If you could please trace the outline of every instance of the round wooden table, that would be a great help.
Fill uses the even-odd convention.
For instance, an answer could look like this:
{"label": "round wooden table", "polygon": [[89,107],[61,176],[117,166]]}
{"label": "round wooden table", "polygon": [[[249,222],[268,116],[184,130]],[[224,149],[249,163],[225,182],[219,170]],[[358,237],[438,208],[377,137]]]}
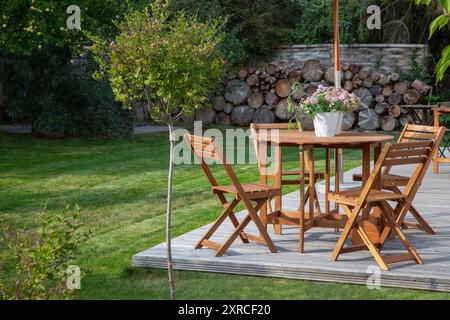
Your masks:
{"label": "round wooden table", "polygon": [[[281,147],[298,147],[300,151],[300,205],[297,211],[282,210],[281,196],[275,198],[274,214],[267,216],[267,208],[261,209],[261,217],[263,221],[273,223],[277,234],[281,234],[281,225],[299,225],[304,232],[314,227],[343,228],[346,221],[346,216],[340,215],[338,206],[330,210],[328,197],[330,185],[330,164],[329,149],[335,149],[335,177],[339,176],[339,158],[337,154],[337,149],[362,149],[362,185],[368,180],[371,170],[371,149],[374,148],[374,161],[378,159],[381,151],[382,143],[393,140],[393,136],[381,134],[350,132],[345,132],[333,137],[316,137],[313,131],[300,132],[296,129],[285,129],[281,130],[272,130],[267,134],[257,134],[260,146],[259,150],[260,168],[260,182],[266,184],[269,176],[273,178],[275,187],[281,188],[282,170],[281,171],[282,157]],[[315,185],[314,148],[326,148],[325,183],[325,213],[314,211],[314,188],[309,188],[309,210],[305,212],[305,162],[307,166],[309,175],[309,185]],[[273,174],[269,174],[269,167],[267,163],[267,152],[269,145],[275,149],[276,168]],[[375,180],[375,188],[381,188],[380,175]],[[301,236],[298,251],[303,252],[304,244]],[[335,179],[335,191],[339,191],[339,179]],[[365,210],[363,217],[369,219],[370,211]],[[305,152],[310,156],[305,160]]]}

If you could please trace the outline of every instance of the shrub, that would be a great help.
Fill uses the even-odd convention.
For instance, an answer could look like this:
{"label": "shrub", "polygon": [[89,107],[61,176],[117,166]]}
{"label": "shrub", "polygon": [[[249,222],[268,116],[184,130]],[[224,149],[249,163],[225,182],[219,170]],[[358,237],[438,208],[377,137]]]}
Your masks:
{"label": "shrub", "polygon": [[59,214],[53,215],[45,211],[42,220],[42,224],[38,231],[27,231],[23,228],[13,227],[1,219],[0,228],[0,240],[6,247],[1,256],[1,260],[0,297],[7,300],[44,299],[67,299],[74,293],[66,286],[67,268],[74,263],[79,246],[87,239],[89,233],[80,231],[81,226],[80,219],[80,210],[77,206],[72,209],[67,207]]}
{"label": "shrub", "polygon": [[96,84],[90,78],[90,74],[80,74],[75,66],[71,64],[71,59],[82,53],[87,40],[86,33],[90,32],[104,36],[113,36],[117,30],[115,20],[121,18],[131,8],[144,1],[126,0],[81,0],[74,3],[81,8],[81,30],[68,30],[66,20],[69,16],[66,11],[71,2],[56,0],[13,0],[0,2],[0,83],[3,87],[6,99],[4,108],[15,121],[30,123],[34,132],[56,137],[71,136],[121,136],[131,133],[131,118],[129,112],[124,112],[114,100],[112,93],[108,91],[106,84]]}
{"label": "shrub", "polygon": [[89,55],[78,64],[72,63],[70,50],[63,48],[47,47],[37,50],[33,50],[30,55],[21,55],[7,56],[1,60],[4,71],[0,77],[0,81],[3,82],[5,98],[4,107],[13,120],[31,124],[33,133],[54,137],[97,137],[101,136],[110,137],[117,137],[129,135],[132,131],[133,119],[130,112],[123,110],[116,101],[106,81],[95,82],[90,75],[95,67]]}

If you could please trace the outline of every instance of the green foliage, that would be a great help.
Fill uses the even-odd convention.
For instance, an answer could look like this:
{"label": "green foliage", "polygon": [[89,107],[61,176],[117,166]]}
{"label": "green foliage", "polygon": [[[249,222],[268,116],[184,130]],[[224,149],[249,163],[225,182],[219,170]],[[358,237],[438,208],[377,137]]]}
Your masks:
{"label": "green foliage", "polygon": [[408,72],[401,72],[401,78],[407,81],[411,84],[414,80],[418,79],[428,84],[431,84],[433,80],[430,74],[426,71],[430,62],[431,56],[426,56],[423,61],[419,62],[417,60],[417,50],[418,49],[414,48],[411,55],[410,60],[410,64]]}
{"label": "green foliage", "polygon": [[6,111],[16,121],[31,123],[34,132],[51,136],[81,136],[85,137],[104,136],[122,136],[131,133],[131,116],[120,109],[105,83],[94,83],[84,71],[89,72],[93,70],[81,70],[70,62],[72,57],[84,53],[83,47],[88,39],[84,33],[92,33],[109,36],[117,31],[114,19],[120,19],[123,15],[136,1],[128,0],[82,0],[75,3],[81,10],[81,30],[67,30],[66,21],[70,16],[66,12],[68,6],[74,4],[70,1],[50,0],[12,0],[0,2],[0,80],[3,85],[6,98],[5,105]]}
{"label": "green foliage", "polygon": [[[429,38],[431,38],[437,31],[442,29],[447,26],[450,27],[450,0],[439,0],[438,2],[442,9],[442,13],[435,17],[433,21],[429,24]],[[436,65],[435,72],[436,70],[436,79],[438,82],[443,80],[445,74],[447,70],[450,66],[450,43],[442,50],[440,59]],[[427,6],[431,4],[432,0],[414,0],[417,5],[423,4]]]}
{"label": "green foliage", "polygon": [[233,0],[223,1],[224,10],[229,17],[228,19],[232,32],[236,34],[237,38],[241,40],[247,52],[251,55],[260,55],[265,56],[269,55],[282,44],[291,44],[291,31],[301,13],[298,1],[286,0],[247,1]]}
{"label": "green foliage", "polygon": [[[49,46],[62,47],[70,47],[76,51],[81,50],[86,38],[83,31],[89,31],[98,34],[112,35],[115,31],[114,20],[120,18],[135,1],[129,0],[79,0],[75,2],[71,1],[51,0],[9,0],[0,2],[0,48],[7,53],[26,54],[37,48]],[[78,5],[81,10],[81,30],[69,30],[65,24],[69,16],[66,12],[67,7],[74,4]]]}
{"label": "green foliage", "polygon": [[282,44],[287,44],[291,43],[291,30],[296,23],[300,14],[300,8],[297,1],[284,0],[247,1],[231,0],[172,0],[172,11],[180,10],[184,10],[188,16],[195,16],[201,21],[209,21],[220,18],[224,18],[226,22],[222,29],[225,31],[225,37],[221,47],[223,50],[229,66],[238,66],[247,62],[249,57],[254,55],[265,56],[272,54],[274,50]]}
{"label": "green foliage", "polygon": [[225,11],[223,6],[225,2],[220,0],[172,0],[170,3],[170,11],[175,15],[182,10],[188,17],[195,17],[199,21],[207,23],[216,21],[218,19],[222,19],[225,24],[221,27],[224,32],[223,35],[223,40],[219,46],[220,49],[223,53],[228,67],[232,68],[244,65],[248,62],[249,55],[245,46],[244,45],[244,40],[238,37],[236,30],[232,24],[226,19],[230,16]]}
{"label": "green foliage", "polygon": [[70,62],[71,53],[67,48],[59,48],[51,47],[33,51],[28,55],[16,55],[4,57],[0,62],[3,69],[0,80],[3,84],[5,95],[5,109],[13,120],[32,124],[33,133],[56,137],[74,136],[81,137],[117,137],[129,135],[132,130],[133,120],[129,112],[125,111],[114,101],[114,97],[106,82],[95,82],[90,75],[95,67],[91,59],[87,57],[75,63]]}
{"label": "green foliage", "polygon": [[188,17],[181,12],[170,20],[170,13],[167,2],[155,1],[151,6],[140,11],[132,11],[119,26],[120,33],[112,43],[96,38],[92,38],[95,42],[93,49],[103,73],[108,79],[117,100],[127,107],[136,101],[144,101],[153,119],[171,124],[174,118],[183,112],[187,114],[193,113],[196,107],[206,103],[206,98],[209,93],[220,81],[223,74],[223,67],[224,63],[222,54],[218,48],[223,38],[219,31],[220,22],[201,23],[194,17]]}
{"label": "green foliage", "polygon": [[[312,119],[319,113],[339,111],[344,112],[350,112],[356,110],[359,104],[359,100],[358,97],[341,88],[319,86],[316,92],[300,102],[298,106],[294,105],[291,98],[292,93],[288,98],[289,111],[296,113],[293,118],[297,118],[302,112]],[[298,84],[293,85],[293,93],[298,89]]]}
{"label": "green foliage", "polygon": [[81,231],[80,210],[77,205],[75,208],[66,207],[60,214],[54,215],[45,212],[42,218],[42,224],[38,231],[27,231],[23,228],[13,227],[4,220],[0,220],[0,240],[6,246],[6,250],[2,252],[2,274],[7,275],[7,268],[13,272],[10,277],[4,276],[0,277],[0,292],[2,299],[12,300],[37,299],[67,299],[74,293],[66,286],[66,269],[76,261],[79,246],[88,239],[89,233]]}
{"label": "green foliage", "polygon": [[450,127],[450,114],[442,114],[440,117],[440,124],[446,126],[447,128]]}
{"label": "green foliage", "polygon": [[[326,43],[332,42],[333,36],[333,7],[331,1],[327,0],[298,0],[301,10],[301,14],[296,20],[295,27],[292,32],[292,38],[295,43],[309,44]],[[357,2],[353,1],[347,1],[340,0],[340,19],[341,39],[342,43],[353,43],[358,42],[367,43],[369,39],[369,31],[366,25],[366,10],[369,5],[374,4],[372,0],[365,0]]]}

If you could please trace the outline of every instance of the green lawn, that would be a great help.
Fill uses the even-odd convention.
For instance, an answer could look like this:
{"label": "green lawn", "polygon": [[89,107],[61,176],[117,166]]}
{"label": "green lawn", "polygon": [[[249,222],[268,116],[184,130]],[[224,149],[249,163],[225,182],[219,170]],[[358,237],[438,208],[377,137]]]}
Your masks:
{"label": "green lawn", "polygon": [[[92,237],[83,247],[78,263],[85,270],[89,270],[76,297],[80,299],[165,299],[169,297],[165,271],[154,269],[135,269],[130,267],[131,255],[164,241],[165,199],[168,156],[168,145],[165,133],[124,140],[54,140],[0,134],[0,212],[5,213],[11,223],[26,223],[31,227],[36,226],[38,213],[42,211],[42,204],[47,201],[49,210],[55,212],[70,204],[78,203],[83,210],[84,223],[93,231]],[[448,298],[449,294],[399,289],[369,290],[364,286],[292,280],[188,272],[176,272],[179,299],[411,299]],[[180,235],[214,220],[220,210],[216,199],[210,192],[210,188],[199,167],[194,165],[183,165],[175,167],[174,235]],[[234,167],[237,174],[243,182],[256,180],[257,170],[255,165],[242,165]],[[285,156],[286,167],[294,167],[298,164],[296,150],[289,150]],[[347,154],[346,169],[358,165],[359,152]],[[318,152],[317,157],[323,160],[323,153]],[[323,168],[324,162],[319,161],[318,166]]]}

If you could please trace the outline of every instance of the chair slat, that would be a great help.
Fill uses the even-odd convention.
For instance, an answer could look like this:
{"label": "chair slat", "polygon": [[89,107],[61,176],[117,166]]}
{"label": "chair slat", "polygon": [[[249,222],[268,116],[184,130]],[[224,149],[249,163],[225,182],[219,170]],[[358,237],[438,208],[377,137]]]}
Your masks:
{"label": "chair slat", "polygon": [[387,156],[388,159],[395,158],[407,157],[414,156],[424,156],[428,154],[430,150],[429,148],[422,148],[420,149],[410,149],[394,151],[389,152]]}
{"label": "chair slat", "polygon": [[417,164],[425,162],[427,159],[427,157],[426,156],[423,156],[419,157],[410,157],[402,158],[388,159],[384,161],[384,165],[387,166],[394,166],[412,164]]}
{"label": "chair slat", "polygon": [[194,142],[193,141],[192,145],[195,151],[196,150],[207,150],[213,152],[215,148],[214,144],[206,144]]}
{"label": "chair slat", "polygon": [[435,134],[431,133],[416,132],[410,131],[408,131],[404,133],[403,137],[406,138],[413,138],[419,140],[431,140],[435,139]]}
{"label": "chair slat", "polygon": [[427,147],[431,148],[433,144],[433,141],[431,140],[424,140],[424,141],[404,142],[394,144],[391,146],[391,150],[400,150],[418,148],[427,148]]}
{"label": "chair slat", "polygon": [[410,124],[406,126],[406,131],[412,131],[423,132],[434,133],[434,134],[438,133],[440,129],[439,127],[428,126],[416,125]]}
{"label": "chair slat", "polygon": [[189,135],[190,142],[191,141],[196,143],[209,144],[210,144],[214,142],[214,138],[204,137],[203,136]]}
{"label": "chair slat", "polygon": [[197,155],[198,156],[202,159],[219,160],[216,153],[206,150],[201,150],[195,149],[194,151]]}

